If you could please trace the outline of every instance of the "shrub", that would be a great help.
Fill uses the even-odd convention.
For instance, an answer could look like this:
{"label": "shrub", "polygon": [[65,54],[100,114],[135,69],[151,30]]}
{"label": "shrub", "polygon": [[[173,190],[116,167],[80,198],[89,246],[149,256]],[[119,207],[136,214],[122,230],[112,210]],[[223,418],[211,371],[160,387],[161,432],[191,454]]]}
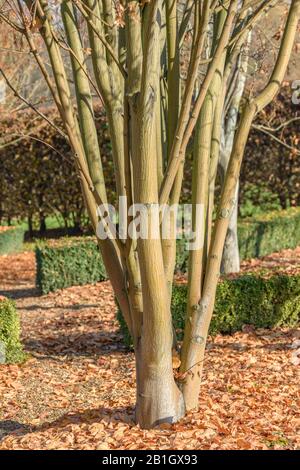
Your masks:
{"label": "shrub", "polygon": [[0,255],[5,254],[21,251],[24,239],[24,230],[20,227],[0,227]]}
{"label": "shrub", "polygon": [[23,351],[20,339],[20,320],[13,301],[1,297],[0,300],[0,363],[18,363],[24,361],[27,355]]}
{"label": "shrub", "polygon": [[81,285],[106,280],[107,278],[104,265],[97,244],[93,238],[87,237],[83,238],[67,238],[63,239],[58,242],[46,245],[40,244],[36,249],[37,276],[36,281],[37,285],[43,294],[70,286]]}
{"label": "shrub", "polygon": [[[240,255],[241,259],[255,258],[264,256],[280,250],[289,248],[293,249],[300,244],[300,207],[288,209],[284,211],[273,211],[258,217],[247,219],[239,219],[238,232]],[[188,264],[188,252],[186,249],[184,240],[179,240],[178,244],[176,264],[176,270],[182,272],[186,272]]]}
{"label": "shrub", "polygon": [[[265,278],[261,276],[248,275],[232,279],[222,279],[218,285],[215,306],[209,333],[213,335],[220,333],[232,333],[241,329],[243,325],[248,324],[258,328],[267,328],[283,326],[290,327],[296,326],[300,320],[300,276],[292,276],[284,275]],[[174,285],[172,299],[172,313],[174,326],[178,334],[178,338],[182,339],[186,311],[187,285]],[[126,346],[132,346],[130,334],[119,310],[117,315],[124,338]]]}
{"label": "shrub", "polygon": [[254,219],[244,220],[240,222],[238,229],[241,259],[244,259],[264,256],[273,252],[288,248],[292,249],[299,245],[300,241],[300,207],[288,209],[284,211],[274,211]]}
{"label": "shrub", "polygon": [[[69,237],[57,242],[39,245],[36,250],[37,272],[37,285],[43,293],[74,285],[82,285],[108,279],[105,270],[97,244],[92,237]],[[300,242],[300,208],[292,208],[285,211],[273,212],[254,220],[239,221],[239,238],[241,259],[264,256],[278,250],[288,248],[295,248]],[[188,254],[186,241],[180,238],[177,242],[176,271],[183,272],[187,271]]]}
{"label": "shrub", "polygon": [[243,204],[241,204],[239,208],[239,212],[241,217],[256,217],[271,211],[281,210],[279,198],[277,194],[269,190],[267,184],[262,184],[264,183],[257,184],[245,182],[243,189]]}

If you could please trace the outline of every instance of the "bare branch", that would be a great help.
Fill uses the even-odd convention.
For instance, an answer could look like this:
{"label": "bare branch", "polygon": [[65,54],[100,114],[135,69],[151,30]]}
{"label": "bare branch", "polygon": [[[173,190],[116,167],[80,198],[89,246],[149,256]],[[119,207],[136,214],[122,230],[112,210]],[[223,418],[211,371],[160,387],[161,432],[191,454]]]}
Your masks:
{"label": "bare branch", "polygon": [[35,112],[41,117],[47,121],[49,125],[54,128],[57,132],[65,138],[67,138],[63,131],[58,127],[45,115],[40,111],[25,98],[19,93],[11,83],[9,79],[2,68],[0,68],[0,72],[2,75],[9,88],[13,91],[14,95],[16,96],[22,101],[31,109]]}

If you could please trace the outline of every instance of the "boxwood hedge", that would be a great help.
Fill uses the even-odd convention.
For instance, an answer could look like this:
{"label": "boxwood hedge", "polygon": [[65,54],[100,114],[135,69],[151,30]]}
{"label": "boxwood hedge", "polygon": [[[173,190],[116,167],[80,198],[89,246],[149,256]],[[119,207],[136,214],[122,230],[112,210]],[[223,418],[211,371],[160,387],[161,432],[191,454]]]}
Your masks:
{"label": "boxwood hedge", "polygon": [[238,229],[241,259],[245,259],[265,256],[276,251],[289,248],[293,249],[300,244],[300,206],[282,211],[274,211],[254,219],[247,219],[240,222]]}
{"label": "boxwood hedge", "polygon": [[[300,320],[300,276],[277,275],[267,278],[257,275],[248,275],[232,279],[222,279],[218,285],[215,306],[210,329],[210,334],[225,333],[232,333],[241,329],[243,325],[248,324],[258,328],[267,328],[283,326],[293,327],[299,324]],[[187,285],[174,285],[171,306],[174,326],[178,334],[178,338],[182,339],[186,311]],[[132,346],[129,332],[119,310],[118,318],[125,342],[128,346]]]}
{"label": "boxwood hedge", "polygon": [[105,270],[99,250],[98,246],[92,237],[81,238],[64,238],[57,242],[38,245],[36,249],[36,261],[37,267],[36,284],[43,294],[63,288],[76,285],[81,285],[101,281],[107,279]]}
{"label": "boxwood hedge", "polygon": [[22,247],[24,239],[24,230],[20,227],[8,227],[4,230],[0,230],[0,255],[12,253],[20,251]]}
{"label": "boxwood hedge", "polygon": [[[293,249],[300,244],[300,206],[282,211],[273,211],[263,216],[252,218],[239,220],[238,229],[238,233],[240,256],[241,260],[245,259],[261,257],[283,249],[289,248]],[[182,272],[186,272],[188,263],[188,252],[186,248],[186,242],[183,240],[178,240],[176,270]]]}
{"label": "boxwood hedge", "polygon": [[0,363],[18,363],[23,361],[26,359],[26,355],[23,350],[20,339],[20,323],[19,316],[16,310],[14,302],[8,299],[1,297],[0,300]]}
{"label": "boxwood hedge", "polygon": [[[37,284],[43,293],[70,286],[91,283],[106,279],[106,273],[96,241],[91,237],[70,237],[57,242],[42,244],[36,248],[37,274]],[[241,258],[243,259],[262,256],[286,248],[294,248],[300,244],[300,207],[278,212],[273,212],[262,218],[241,220],[239,224],[239,241]],[[176,271],[186,272],[188,257],[185,240],[178,240],[177,248]]]}

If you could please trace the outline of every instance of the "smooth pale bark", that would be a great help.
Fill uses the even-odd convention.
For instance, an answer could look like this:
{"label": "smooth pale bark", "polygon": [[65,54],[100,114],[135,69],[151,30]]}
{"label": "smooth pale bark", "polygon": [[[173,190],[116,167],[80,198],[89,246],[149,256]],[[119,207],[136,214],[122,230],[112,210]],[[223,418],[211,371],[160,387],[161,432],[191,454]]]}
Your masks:
{"label": "smooth pale bark", "polygon": [[[141,279],[143,300],[143,321],[141,335],[137,342],[136,349],[137,385],[137,404],[136,413],[137,421],[143,428],[149,428],[163,422],[176,422],[184,413],[184,404],[182,395],[175,383],[172,366],[172,355],[173,333],[170,311],[168,287],[165,279],[163,257],[160,238],[150,237],[137,240],[137,248],[140,264]],[[152,212],[158,204],[158,188],[155,129],[155,101],[157,97],[159,82],[159,66],[160,62],[159,49],[159,12],[161,8],[161,2],[157,1],[150,4],[147,10],[147,28],[144,39],[145,49],[141,85],[137,106],[132,106],[132,112],[137,114],[132,121],[132,128],[133,140],[136,146],[133,150],[134,191],[137,203],[143,203],[147,208],[147,217],[154,234],[160,234],[159,217],[152,216]]]}
{"label": "smooth pale bark", "polygon": [[70,55],[73,71],[77,101],[80,127],[83,138],[83,144],[91,178],[104,204],[107,199],[101,159],[93,109],[92,98],[82,46],[81,39],[72,1],[63,1],[61,6],[62,16],[69,46],[72,53]]}
{"label": "smooth pale bark", "polygon": [[[211,149],[211,136],[213,125],[214,101],[212,95],[208,95],[201,112],[199,122],[196,131],[194,150],[193,173],[193,199],[192,230],[196,233],[203,231],[203,241],[197,249],[190,250],[189,255],[188,278],[188,309],[187,318],[190,318],[194,307],[198,305],[201,295],[202,286],[207,254],[207,247],[204,242],[204,237],[207,215],[208,193],[209,161]],[[185,336],[189,338],[189,333],[190,321],[186,322]],[[183,360],[185,356],[185,346],[188,347],[188,343],[184,342],[182,352]],[[197,214],[197,207],[199,211]],[[182,365],[184,368],[184,361]]]}
{"label": "smooth pale bark", "polygon": [[176,0],[166,0],[166,32],[167,40],[168,62],[168,73],[167,77],[168,81],[168,116],[167,120],[168,124],[168,144],[169,152],[172,145],[177,125],[179,112],[180,79],[179,58],[179,49],[177,29],[178,29],[177,22],[177,9]]}
{"label": "smooth pale bark", "polygon": [[[220,156],[221,177],[224,179],[232,150],[239,112],[240,106],[246,83],[249,57],[249,48],[251,40],[251,33],[249,33],[245,46],[238,58],[237,68],[237,72],[232,78],[234,85],[226,121],[226,123],[223,115],[222,135],[221,139],[222,143],[221,147]],[[225,274],[240,272],[240,260],[238,240],[238,206],[239,184],[237,182],[234,198],[236,202],[231,214],[225,241],[221,266],[221,272]]]}
{"label": "smooth pale bark", "polygon": [[231,214],[224,244],[224,246],[221,267],[221,271],[223,274],[236,273],[240,272],[240,257],[239,253],[238,232],[238,205],[239,185],[237,182],[234,198],[236,202]]}
{"label": "smooth pale bark", "polygon": [[[210,177],[215,143],[215,120],[219,113],[218,100],[222,100],[222,85],[225,56],[225,52],[215,74],[203,105],[196,128],[193,155],[193,174],[192,197],[193,210],[192,219],[192,228],[194,233],[201,233],[200,247],[190,250],[189,254],[188,277],[188,289],[187,308],[184,339],[181,354],[181,371],[187,371],[187,362],[192,324],[191,320],[194,312],[200,302],[210,242],[210,227],[212,216],[212,202],[210,198]],[[194,408],[194,394],[193,390],[195,382],[192,375],[188,375],[182,384],[182,388],[187,409]],[[221,11],[216,20],[215,29],[212,33],[210,52],[216,49],[222,33],[226,19],[226,11]],[[193,374],[201,374],[202,367],[199,363],[194,369]]]}
{"label": "smooth pale bark", "polygon": [[[206,18],[206,10],[204,5],[205,12],[201,18],[201,26],[199,29],[199,37],[195,51],[196,59],[190,62],[197,68],[194,74],[194,67],[188,71],[188,80],[179,119],[178,127],[176,130],[176,138],[173,144],[167,168],[160,192],[160,203],[163,204],[167,202],[180,166],[184,160],[186,149],[196,124],[207,93],[216,72],[222,60],[225,49],[229,39],[232,26],[235,17],[237,5],[237,0],[233,0],[229,5],[228,14],[215,52],[209,66],[193,108],[193,111],[190,115],[190,109],[193,92],[197,77],[199,64],[207,33],[209,14]],[[205,35],[202,34],[204,29]]]}
{"label": "smooth pale bark", "polygon": [[[165,0],[166,31],[167,67],[167,108],[166,112],[167,148],[167,154],[164,159],[165,164],[169,157],[175,136],[176,129],[178,124],[180,93],[180,72],[179,55],[178,32],[177,3],[175,0]],[[173,280],[176,258],[176,214],[171,213],[171,221],[170,226],[172,227],[170,237],[162,240],[163,256],[164,260],[165,274],[167,281],[170,303],[171,300]],[[178,204],[180,196],[183,176],[182,168],[178,173],[169,201],[170,205]],[[163,178],[163,174],[159,181],[159,185],[161,185]]]}
{"label": "smooth pale bark", "polygon": [[[48,52],[55,81],[58,98],[60,102],[59,110],[68,135],[69,141],[75,157],[75,163],[77,167],[83,194],[89,216],[95,231],[97,227],[98,221],[96,214],[97,205],[95,198],[95,189],[87,165],[87,159],[82,141],[83,134],[81,135],[71,98],[71,95],[67,78],[62,57],[57,43],[54,39],[49,14],[44,15],[43,8],[47,6],[47,2],[43,0],[38,10],[42,18],[43,26],[41,33]],[[113,240],[107,239],[105,240],[99,240],[99,243],[105,265],[113,286],[117,298],[127,322],[130,330],[132,329],[129,304],[127,294],[124,288],[124,278],[118,251]],[[100,193],[100,197],[105,196]]]}
{"label": "smooth pale bark", "polygon": [[108,120],[112,147],[112,153],[114,162],[117,196],[126,196],[126,190],[125,163],[124,154],[124,145],[123,136],[124,132],[123,105],[123,80],[116,68],[112,62],[111,55],[107,51],[105,46],[100,38],[105,37],[105,22],[101,21],[101,17],[103,16],[107,2],[101,2],[94,0],[84,0],[89,8],[88,13],[81,7],[80,12],[88,18],[88,30],[92,53],[92,60],[95,78],[104,101]]}

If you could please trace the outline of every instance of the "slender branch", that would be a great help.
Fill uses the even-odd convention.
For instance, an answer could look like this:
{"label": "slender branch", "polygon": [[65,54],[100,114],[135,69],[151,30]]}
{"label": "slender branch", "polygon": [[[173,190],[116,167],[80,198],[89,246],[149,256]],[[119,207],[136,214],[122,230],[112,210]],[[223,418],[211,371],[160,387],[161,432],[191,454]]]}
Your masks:
{"label": "slender branch", "polygon": [[100,100],[102,104],[103,105],[104,105],[104,101],[102,96],[97,86],[91,77],[86,68],[84,64],[78,57],[75,53],[73,49],[66,44],[64,44],[62,40],[59,40],[54,34],[54,38],[57,43],[60,47],[71,55],[76,61],[78,65],[86,77],[93,88],[96,94]]}
{"label": "slender branch", "polygon": [[96,35],[100,40],[117,65],[123,77],[125,78],[127,77],[127,73],[126,71],[115,54],[112,48],[105,38],[100,34],[95,24],[91,18],[90,18],[83,5],[77,0],[73,0],[73,2],[76,6],[77,8],[90,26]]}
{"label": "slender branch", "polygon": [[32,104],[25,98],[21,95],[11,83],[7,76],[2,68],[0,68],[0,72],[2,75],[9,88],[13,91],[14,95],[20,99],[22,101],[31,109],[35,112],[41,117],[47,121],[49,125],[54,128],[57,132],[65,138],[66,138],[66,136],[61,129],[54,124],[47,116],[40,111]]}
{"label": "slender branch", "polygon": [[[229,39],[233,21],[236,14],[237,0],[233,0],[230,5],[224,27],[212,61],[201,87],[200,91],[191,114],[189,109],[185,121],[188,123],[180,136],[177,132],[175,142],[172,150],[168,166],[166,170],[160,193],[160,204],[165,204],[168,200],[179,166],[184,160],[186,147],[196,124],[205,97],[223,54]],[[182,116],[180,115],[179,120],[181,129],[182,126]]]}
{"label": "slender branch", "polygon": [[[14,140],[7,143],[3,145],[0,144],[0,150],[15,144],[22,140],[28,139],[36,141],[43,144],[52,150],[59,155],[62,159],[64,161],[70,165],[71,165],[71,163],[60,151],[50,144],[43,140],[33,136],[29,133],[30,134],[19,134],[20,138]],[[35,129],[31,132],[36,132],[37,129]]]}
{"label": "slender branch", "polygon": [[20,33],[24,33],[24,29],[19,26],[4,15],[1,12],[0,14],[0,19],[1,19],[5,22],[15,30],[19,32]]}
{"label": "slender branch", "polygon": [[263,130],[271,132],[278,132],[284,128],[288,126],[294,122],[296,122],[300,120],[300,117],[294,117],[296,118],[291,118],[291,119],[281,124],[277,127],[276,128],[268,127],[263,125],[259,125],[260,130]]}
{"label": "slender branch", "polygon": [[263,126],[252,124],[252,128],[253,128],[262,132],[278,143],[294,153],[298,155],[300,155],[300,150],[290,145],[283,141],[273,134]]}

